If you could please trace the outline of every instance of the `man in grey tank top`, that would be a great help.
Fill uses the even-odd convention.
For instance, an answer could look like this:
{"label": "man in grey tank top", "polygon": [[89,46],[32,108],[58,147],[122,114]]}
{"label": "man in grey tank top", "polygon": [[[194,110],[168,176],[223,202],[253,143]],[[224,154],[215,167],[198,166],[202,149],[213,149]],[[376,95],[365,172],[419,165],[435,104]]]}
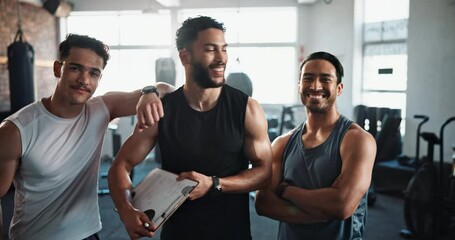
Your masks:
{"label": "man in grey tank top", "polygon": [[273,171],[271,184],[266,188],[258,191],[255,200],[255,206],[259,215],[266,216],[279,221],[278,239],[341,239],[361,239],[364,231],[367,211],[366,195],[370,184],[376,152],[376,144],[373,136],[339,113],[336,108],[336,98],[341,95],[343,88],[342,80],[343,68],[337,57],[325,52],[317,52],[308,56],[300,66],[299,94],[302,102],[306,109],[307,120],[293,130],[277,138],[272,144],[273,160],[272,166]]}

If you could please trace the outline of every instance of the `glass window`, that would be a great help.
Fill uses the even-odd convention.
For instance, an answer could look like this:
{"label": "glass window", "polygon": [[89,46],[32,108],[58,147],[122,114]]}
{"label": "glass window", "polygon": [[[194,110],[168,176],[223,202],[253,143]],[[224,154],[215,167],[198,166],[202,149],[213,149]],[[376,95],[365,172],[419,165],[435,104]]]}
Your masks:
{"label": "glass window", "polygon": [[[365,0],[364,31],[363,35],[364,39],[363,58],[363,76],[362,85],[361,104],[373,107],[383,107],[395,109],[401,109],[402,118],[405,118],[406,110],[407,69],[407,43],[409,8],[409,0]],[[401,128],[403,135],[405,119],[403,120]]]}
{"label": "glass window", "polygon": [[387,21],[391,20],[404,19],[409,19],[409,0],[365,0],[364,4],[365,8],[364,15],[364,22],[366,23]]}
{"label": "glass window", "polygon": [[118,16],[113,13],[108,14],[106,13],[100,13],[100,15],[96,15],[91,13],[72,13],[67,19],[67,27],[68,33],[73,33],[87,35],[95,38],[101,40],[108,45],[119,45],[119,20]]}
{"label": "glass window", "polygon": [[[199,15],[203,15],[210,16],[224,23],[226,28],[226,40],[230,46],[228,49],[229,60],[226,71],[226,78],[229,73],[242,71],[248,75],[252,81],[253,85],[253,97],[262,104],[292,104],[296,102],[298,77],[297,74],[296,52],[297,30],[297,12],[296,8],[283,7],[284,8],[235,8],[213,9],[190,9],[182,10],[179,14],[179,24],[189,17],[195,17]],[[282,92],[287,92],[290,94],[276,94],[277,87]]]}
{"label": "glass window", "polygon": [[210,16],[224,23],[227,29],[226,34],[226,41],[229,43],[292,43],[296,42],[297,34],[297,12],[296,8],[246,8],[206,9],[189,9],[181,11],[179,21],[182,22],[189,17],[194,17],[200,15]]}
{"label": "glass window", "polygon": [[140,15],[123,15],[119,16],[120,45],[169,45],[170,42],[172,42],[171,35],[171,24],[170,15],[146,14],[142,14]]}
{"label": "glass window", "polygon": [[[295,72],[292,70],[297,68],[296,63],[295,49],[292,47],[241,47],[237,48],[229,48],[228,52],[229,56],[229,63],[226,71],[226,78],[230,72],[243,72],[247,74],[253,83],[253,97],[262,104],[271,104],[294,103],[296,94],[298,81],[295,77]],[[280,92],[286,92],[289,94],[277,94]]]}
{"label": "glass window", "polygon": [[369,91],[373,90],[382,91],[405,91],[407,82],[407,54],[402,54],[400,55],[382,55],[364,56],[363,86],[363,91],[368,90]]}
{"label": "glass window", "polygon": [[99,84],[97,91],[95,95],[101,95],[110,91],[131,91],[142,88],[147,85],[150,85],[156,82],[155,75],[155,63],[158,58],[170,56],[170,50],[166,49],[161,50],[149,49],[122,49],[120,50],[110,50],[111,57],[103,73],[103,76]]}
{"label": "glass window", "polygon": [[[185,9],[177,12],[178,26],[187,18],[202,15],[210,16],[223,22],[227,28],[226,35],[226,40],[230,46],[228,50],[230,60],[227,67],[226,78],[230,72],[243,71],[249,76],[253,83],[253,96],[261,103],[281,103],[290,104],[295,103],[297,94],[297,65],[296,61],[297,29],[297,9],[289,7],[281,8],[226,8],[204,9]],[[159,13],[147,13],[131,12],[83,12],[73,13],[68,17],[67,26],[68,32],[90,35],[103,41],[110,46],[112,56],[105,70],[96,95],[103,94],[108,91],[130,91],[155,82],[155,62],[158,57],[171,57],[171,51],[175,48],[174,37],[175,33],[171,32],[171,12]],[[176,58],[177,74],[176,85],[183,84],[184,75],[182,68]],[[290,94],[275,94],[277,88]]]}
{"label": "glass window", "polygon": [[67,29],[69,33],[75,33],[87,35],[94,37],[104,42],[109,45],[111,57],[106,67],[103,72],[103,77],[94,96],[101,95],[110,91],[131,91],[155,83],[155,62],[158,58],[171,56],[171,52],[170,47],[173,43],[171,37],[171,20],[170,13],[161,13],[154,14],[148,13],[125,11],[127,12],[79,12],[70,15],[67,20]]}

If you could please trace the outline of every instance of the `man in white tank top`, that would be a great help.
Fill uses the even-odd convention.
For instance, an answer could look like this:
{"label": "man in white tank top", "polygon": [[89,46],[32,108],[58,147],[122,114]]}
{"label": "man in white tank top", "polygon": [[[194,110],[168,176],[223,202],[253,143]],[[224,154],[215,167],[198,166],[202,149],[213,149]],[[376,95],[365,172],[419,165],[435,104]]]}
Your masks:
{"label": "man in white tank top", "polygon": [[[53,65],[54,76],[58,78],[55,89],[50,97],[46,97],[26,106],[3,121],[0,126],[0,197],[4,196],[13,182],[16,189],[15,196],[15,207],[10,228],[10,239],[38,239],[75,240],[86,239],[95,235],[101,230],[101,225],[97,198],[99,160],[106,130],[110,121],[114,118],[136,114],[136,105],[140,98],[143,104],[138,110],[139,126],[154,124],[163,116],[162,106],[156,88],[151,91],[157,94],[147,94],[141,97],[141,90],[130,92],[115,92],[92,98],[109,58],[109,48],[98,40],[85,36],[70,34],[59,46],[59,58]],[[171,86],[164,84],[159,86],[160,91],[166,92]]]}

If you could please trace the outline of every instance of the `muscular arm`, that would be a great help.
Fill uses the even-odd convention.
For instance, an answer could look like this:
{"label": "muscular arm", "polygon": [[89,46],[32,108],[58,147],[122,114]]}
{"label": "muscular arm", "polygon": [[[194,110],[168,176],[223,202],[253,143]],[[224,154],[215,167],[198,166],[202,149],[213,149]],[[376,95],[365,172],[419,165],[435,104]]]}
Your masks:
{"label": "muscular arm", "polygon": [[255,201],[255,207],[258,214],[264,216],[280,221],[291,223],[308,223],[316,220],[311,216],[303,211],[292,203],[279,197],[276,193],[278,186],[282,180],[282,158],[285,147],[292,133],[288,133],[275,139],[272,145],[272,153],[273,157],[272,166],[272,175],[271,180],[268,186],[256,192]]}
{"label": "muscular arm", "polygon": [[[15,173],[19,165],[22,150],[21,145],[21,141],[19,129],[12,123],[8,121],[5,121],[0,124],[0,191],[0,199],[6,194],[11,186]],[[3,225],[2,218],[1,203],[0,205],[0,240],[3,239]]]}
{"label": "muscular arm", "polygon": [[2,197],[6,194],[10,187],[15,173],[19,165],[21,154],[21,142],[20,133],[17,127],[12,123],[8,121],[3,121],[0,126],[0,190],[0,197]]}
{"label": "muscular arm", "polygon": [[[151,126],[158,121],[164,115],[161,102],[158,96],[154,93],[142,95],[142,97],[139,90],[131,92],[109,92],[102,96],[103,99],[110,113],[111,120],[120,117],[132,115],[137,113],[139,125],[141,126],[145,124]],[[162,82],[155,84],[161,97],[165,96],[166,94],[175,90],[174,86]]]}
{"label": "muscular arm", "polygon": [[368,189],[371,181],[372,172],[376,151],[376,144],[374,138],[355,124],[351,128],[346,134],[342,142],[340,150],[342,161],[342,166],[341,173],[331,187],[312,190],[303,189],[294,186],[290,186],[286,188],[283,194],[283,198],[288,200],[304,211],[317,218],[329,220],[332,219],[346,219],[352,215]]}
{"label": "muscular arm", "polygon": [[238,192],[247,192],[261,188],[267,185],[271,175],[271,167],[272,155],[269,138],[267,132],[267,124],[264,112],[256,100],[250,98],[247,107],[245,121],[245,128],[244,147],[245,153],[252,165],[252,168],[243,171],[236,175],[220,179],[220,181],[223,192],[237,193]]}
{"label": "muscular arm", "polygon": [[[143,161],[156,144],[158,133],[158,125],[156,125],[139,132],[136,128],[134,133],[130,136],[122,146],[108,172],[108,180],[111,196],[118,211],[121,219],[124,224],[132,240],[143,236],[147,236],[151,237],[153,235],[154,227],[146,215],[133,207],[130,203],[132,184],[129,175],[129,173],[133,168],[135,166]],[[147,231],[143,226],[145,222],[149,223],[151,227],[151,232]]]}

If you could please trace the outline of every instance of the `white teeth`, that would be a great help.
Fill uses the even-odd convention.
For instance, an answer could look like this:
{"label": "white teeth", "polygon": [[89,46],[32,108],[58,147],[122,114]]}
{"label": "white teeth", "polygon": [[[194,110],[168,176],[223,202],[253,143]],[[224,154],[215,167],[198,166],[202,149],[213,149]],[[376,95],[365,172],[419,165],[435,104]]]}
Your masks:
{"label": "white teeth", "polygon": [[321,95],[310,95],[312,94],[308,95],[310,98],[321,99],[324,97]]}

